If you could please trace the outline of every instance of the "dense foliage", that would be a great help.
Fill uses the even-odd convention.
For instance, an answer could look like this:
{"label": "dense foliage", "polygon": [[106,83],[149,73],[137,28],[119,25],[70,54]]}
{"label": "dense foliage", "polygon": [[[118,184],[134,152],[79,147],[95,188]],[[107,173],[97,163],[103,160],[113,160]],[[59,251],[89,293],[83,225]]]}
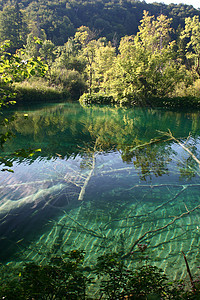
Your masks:
{"label": "dense foliage", "polygon": [[111,2],[101,1],[94,2],[86,1],[29,1],[0,1],[1,12],[0,17],[0,41],[10,40],[9,52],[14,55],[21,48],[25,49],[21,57],[25,62],[32,57],[40,57],[49,67],[42,82],[35,73],[31,80],[25,80],[20,84],[15,81],[15,91],[20,98],[26,101],[32,99],[43,99],[47,101],[56,99],[80,99],[82,104],[95,103],[113,103],[173,107],[186,107],[191,106],[199,108],[200,87],[200,33],[199,10],[195,10],[192,6],[182,5],[147,4],[139,1],[115,1]]}
{"label": "dense foliage", "polygon": [[[36,1],[32,0],[0,0],[0,8],[3,12],[1,16],[1,22],[5,22],[5,15],[7,12],[7,21],[13,17],[11,11],[12,9],[11,4],[18,5],[23,11],[26,21],[29,26],[29,30],[34,31],[36,26],[38,30],[45,30],[46,38],[57,45],[61,45],[67,41],[67,39],[75,33],[76,29],[83,25],[88,27],[94,31],[98,32],[99,36],[105,36],[109,40],[119,40],[122,36],[127,35],[136,34],[144,10],[149,11],[151,15],[159,16],[161,13],[172,19],[173,17],[172,28],[177,29],[179,25],[183,28],[185,18],[200,15],[199,11],[194,9],[192,5],[186,5],[182,4],[178,5],[173,4],[167,5],[162,3],[148,4],[144,1],[134,0],[128,0],[124,1],[116,0],[100,0],[96,1],[90,0],[75,0],[71,1],[63,0],[53,0],[49,1],[45,0],[40,0]],[[0,34],[1,39],[4,39],[6,28],[5,31]],[[21,19],[21,29],[23,28],[23,23]],[[21,18],[20,14],[16,17]],[[15,22],[13,18],[11,22]],[[13,33],[10,31],[9,35]]]}
{"label": "dense foliage", "polygon": [[131,268],[127,266],[119,253],[109,253],[98,257],[96,265],[92,266],[84,266],[84,252],[79,250],[74,250],[61,256],[52,257],[49,264],[44,265],[42,264],[28,263],[22,268],[11,269],[5,266],[1,266],[1,280],[0,295],[1,299],[17,300],[22,299],[114,299],[164,299],[172,299],[176,300],[185,299],[199,299],[199,288],[197,282],[193,281],[193,289],[187,288],[183,281],[175,282],[169,282],[169,280],[162,270],[157,267],[150,264],[144,259],[143,253],[147,245],[138,244],[143,260],[140,267],[136,269]]}

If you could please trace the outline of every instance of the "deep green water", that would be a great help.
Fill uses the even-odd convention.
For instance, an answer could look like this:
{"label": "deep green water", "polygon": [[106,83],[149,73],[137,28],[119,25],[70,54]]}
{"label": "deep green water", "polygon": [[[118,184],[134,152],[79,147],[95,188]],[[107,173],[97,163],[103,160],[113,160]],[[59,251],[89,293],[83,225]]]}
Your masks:
{"label": "deep green water", "polygon": [[[195,159],[176,142],[163,133],[170,130],[179,141],[189,148],[196,158],[200,160],[200,129],[199,112],[190,113],[138,108],[128,109],[109,107],[82,107],[78,104],[52,104],[47,106],[27,108],[6,112],[16,117],[9,129],[16,135],[6,145],[4,154],[8,155],[18,149],[25,148],[41,148],[42,151],[27,159],[15,158],[14,163],[14,173],[0,172],[0,196],[1,200],[0,211],[0,257],[2,262],[15,264],[29,261],[44,262],[49,260],[53,254],[60,255],[71,249],[82,249],[86,251],[86,264],[94,264],[97,256],[109,251],[119,251],[123,254],[128,254],[135,241],[144,235],[140,242],[148,244],[147,254],[151,262],[156,264],[177,279],[184,277],[186,272],[181,250],[186,254],[193,273],[197,272],[200,261],[199,245],[200,241],[200,208],[200,169]],[[133,249],[135,253],[130,260],[130,264],[135,265],[139,264],[139,252],[136,245]],[[28,119],[23,118],[24,113],[28,113]]]}

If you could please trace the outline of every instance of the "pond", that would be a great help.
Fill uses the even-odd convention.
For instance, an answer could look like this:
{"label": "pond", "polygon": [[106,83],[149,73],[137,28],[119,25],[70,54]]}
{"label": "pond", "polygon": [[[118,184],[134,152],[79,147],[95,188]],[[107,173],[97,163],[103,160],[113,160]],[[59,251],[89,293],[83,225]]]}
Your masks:
{"label": "pond", "polygon": [[[156,264],[175,279],[185,278],[186,272],[182,251],[186,254],[193,274],[195,274],[200,263],[199,245],[200,241],[200,171],[198,162],[200,146],[200,112],[175,112],[145,108],[93,107],[82,107],[78,104],[67,103],[23,108],[17,107],[15,111],[9,111],[15,118],[10,127],[15,136],[6,145],[3,155],[8,155],[21,148],[42,149],[29,158],[13,158],[13,172],[0,172],[0,222],[0,256],[3,263],[47,262],[52,255],[61,255],[65,252],[74,249],[85,250],[86,265],[94,264],[98,256],[111,251],[120,252],[127,261],[135,266],[140,263],[137,243],[148,244],[146,254],[152,264]],[[23,117],[28,112],[28,118]]]}

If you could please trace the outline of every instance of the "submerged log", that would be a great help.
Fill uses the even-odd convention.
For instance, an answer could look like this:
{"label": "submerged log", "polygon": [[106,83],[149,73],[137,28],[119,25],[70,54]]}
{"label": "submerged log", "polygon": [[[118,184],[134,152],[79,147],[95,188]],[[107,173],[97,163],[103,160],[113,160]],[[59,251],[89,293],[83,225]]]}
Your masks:
{"label": "submerged log", "polygon": [[[191,156],[197,163],[200,169],[200,161],[190,150],[190,149],[183,144],[176,138],[173,136],[171,131],[169,129],[168,133],[165,133],[165,135],[169,136],[171,140],[172,139],[173,140],[178,144],[187,152],[191,155]],[[163,133],[162,131],[161,133]]]}
{"label": "submerged log", "polygon": [[92,167],[89,173],[79,194],[78,200],[81,201],[83,200],[85,193],[86,188],[93,174],[95,166],[95,156],[96,156],[94,152],[93,154]]}

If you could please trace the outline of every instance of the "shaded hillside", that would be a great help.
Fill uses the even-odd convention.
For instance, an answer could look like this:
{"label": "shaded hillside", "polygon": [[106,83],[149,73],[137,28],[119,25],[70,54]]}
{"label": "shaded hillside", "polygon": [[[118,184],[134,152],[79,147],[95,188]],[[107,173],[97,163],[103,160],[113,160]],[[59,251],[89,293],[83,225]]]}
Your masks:
{"label": "shaded hillside", "polygon": [[[138,26],[145,10],[149,11],[151,15],[159,16],[161,13],[173,19],[172,26],[175,30],[180,25],[184,28],[184,21],[186,17],[192,17],[195,15],[200,15],[200,10],[196,10],[192,5],[177,5],[173,4],[167,5],[161,3],[149,4],[144,2],[129,0],[98,0],[94,1],[90,0],[83,1],[79,0],[53,0],[49,1],[45,0],[18,0],[19,5],[27,17],[30,28],[32,28],[34,22],[40,28],[45,30],[46,37],[57,45],[61,45],[65,43],[69,37],[73,35],[76,29],[82,25],[88,26],[92,30],[96,32],[97,36],[104,36],[108,39],[117,42],[122,36],[127,35],[136,34]],[[3,10],[4,5],[13,3],[13,1],[0,0],[0,9]]]}

